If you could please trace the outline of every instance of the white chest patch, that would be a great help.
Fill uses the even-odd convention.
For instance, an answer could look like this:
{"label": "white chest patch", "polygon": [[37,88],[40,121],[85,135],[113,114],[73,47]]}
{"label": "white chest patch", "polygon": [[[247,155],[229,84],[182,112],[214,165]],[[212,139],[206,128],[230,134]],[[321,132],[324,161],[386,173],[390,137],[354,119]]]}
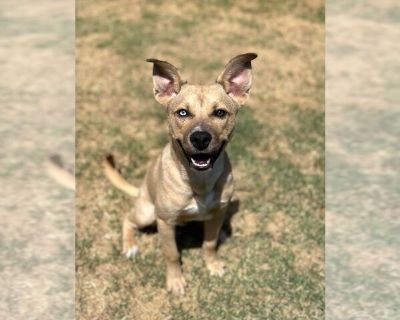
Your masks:
{"label": "white chest patch", "polygon": [[202,197],[194,197],[188,205],[182,210],[182,214],[189,220],[206,220],[211,218],[210,211],[220,205],[219,199],[217,199],[215,191],[212,191]]}

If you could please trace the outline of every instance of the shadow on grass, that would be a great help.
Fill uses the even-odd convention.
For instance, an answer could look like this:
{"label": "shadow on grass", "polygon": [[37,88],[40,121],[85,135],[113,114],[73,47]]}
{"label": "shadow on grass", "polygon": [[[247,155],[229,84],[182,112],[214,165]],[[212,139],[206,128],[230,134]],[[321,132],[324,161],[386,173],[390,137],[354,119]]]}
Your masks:
{"label": "shadow on grass", "polygon": [[[180,253],[185,249],[190,249],[199,248],[202,246],[203,238],[203,222],[193,221],[181,226],[177,226],[176,233],[176,238],[178,249]],[[219,237],[218,246],[222,245],[227,239],[231,237],[232,233],[232,228],[231,221],[234,215],[239,211],[240,205],[240,200],[236,199],[231,201],[228,207],[225,219]],[[157,227],[154,225],[141,229],[140,228],[140,232],[147,234],[153,234],[157,233]]]}

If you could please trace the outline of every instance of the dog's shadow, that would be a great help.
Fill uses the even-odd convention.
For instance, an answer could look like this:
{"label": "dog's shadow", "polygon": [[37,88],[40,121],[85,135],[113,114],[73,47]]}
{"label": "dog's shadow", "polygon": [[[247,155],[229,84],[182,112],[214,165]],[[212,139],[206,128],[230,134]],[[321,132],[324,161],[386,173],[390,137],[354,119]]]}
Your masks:
{"label": "dog's shadow", "polygon": [[[203,238],[203,230],[204,232],[203,222],[193,221],[194,222],[189,222],[182,226],[178,226],[176,230],[176,239],[178,247],[180,252],[185,249],[199,248],[202,246]],[[219,235],[218,247],[219,246],[224,243],[232,234],[232,227],[231,222],[234,215],[239,211],[240,203],[241,202],[237,199],[231,201],[228,207],[225,219]],[[156,233],[158,229],[154,226],[142,229],[141,231],[145,233]]]}

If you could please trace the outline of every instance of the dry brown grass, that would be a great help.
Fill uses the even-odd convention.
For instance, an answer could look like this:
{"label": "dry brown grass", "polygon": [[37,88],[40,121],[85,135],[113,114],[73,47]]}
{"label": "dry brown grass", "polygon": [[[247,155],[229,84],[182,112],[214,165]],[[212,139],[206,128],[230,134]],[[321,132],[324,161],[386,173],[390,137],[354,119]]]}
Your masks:
{"label": "dry brown grass", "polygon": [[70,319],[74,312],[73,260],[74,244],[73,234],[74,222],[74,193],[57,185],[47,174],[45,164],[49,153],[60,152],[69,164],[73,162],[74,87],[73,26],[73,4],[67,1],[48,2],[39,0],[34,6],[28,1],[15,2],[6,0],[2,2],[1,9],[2,30],[0,59],[2,66],[0,83],[2,111],[0,128],[2,141],[0,173],[2,184],[2,196],[0,202],[1,229],[0,234],[0,319]]}
{"label": "dry brown grass", "polygon": [[[267,317],[282,319],[292,318],[317,319],[323,312],[323,268],[320,253],[323,247],[323,221],[322,157],[323,131],[324,27],[321,19],[322,1],[313,1],[300,5],[293,1],[271,5],[250,1],[234,5],[224,1],[147,3],[137,2],[79,1],[77,13],[77,205],[77,278],[76,289],[77,317],[84,319],[261,319]],[[219,250],[231,270],[223,279],[208,278],[197,248],[183,250],[183,265],[188,287],[185,297],[176,299],[166,294],[164,287],[164,265],[156,234],[142,234],[140,238],[141,254],[133,261],[126,261],[120,255],[120,228],[123,214],[132,207],[132,200],[114,190],[103,176],[100,163],[104,153],[113,152],[126,177],[136,185],[140,183],[149,159],[159,152],[166,140],[166,126],[163,113],[152,97],[151,66],[143,61],[150,56],[171,61],[180,68],[184,78],[193,83],[212,83],[226,61],[237,53],[256,51],[260,57],[254,62],[254,85],[249,105],[241,111],[236,135],[229,151],[233,159],[240,209],[231,220],[232,236]],[[188,243],[197,241],[196,232],[188,234],[185,228],[181,237]]]}

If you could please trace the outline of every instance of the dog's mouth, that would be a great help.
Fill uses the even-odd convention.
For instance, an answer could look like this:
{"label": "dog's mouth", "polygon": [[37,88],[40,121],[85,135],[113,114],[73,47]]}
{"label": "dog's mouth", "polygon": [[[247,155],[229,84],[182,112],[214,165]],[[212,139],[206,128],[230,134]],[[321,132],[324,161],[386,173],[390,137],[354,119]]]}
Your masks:
{"label": "dog's mouth", "polygon": [[201,153],[202,154],[197,154],[190,156],[189,155],[190,163],[195,169],[202,170],[209,168],[211,165],[211,157],[209,154]]}
{"label": "dog's mouth", "polygon": [[180,140],[177,140],[177,141],[181,148],[189,164],[189,166],[197,170],[201,171],[206,170],[212,168],[215,162],[218,158],[223,149],[224,145],[225,145],[225,141],[223,141],[217,152],[205,153],[196,153],[190,154],[186,152]]}

